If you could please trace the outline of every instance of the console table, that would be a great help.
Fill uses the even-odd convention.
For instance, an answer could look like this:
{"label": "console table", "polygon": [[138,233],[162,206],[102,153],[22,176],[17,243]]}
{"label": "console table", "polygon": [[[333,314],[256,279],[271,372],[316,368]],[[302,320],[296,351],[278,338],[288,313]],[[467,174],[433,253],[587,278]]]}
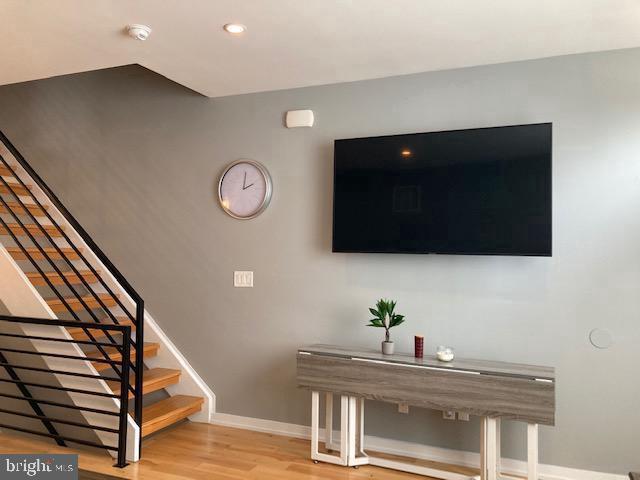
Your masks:
{"label": "console table", "polygon": [[[368,399],[437,410],[462,412],[481,417],[481,455],[480,476],[481,480],[496,480],[500,478],[500,423],[503,418],[527,422],[528,466],[528,480],[538,480],[538,424],[555,425],[555,375],[554,368],[493,361],[458,359],[448,363],[438,361],[435,357],[416,358],[407,354],[383,355],[377,351],[352,349],[323,345],[314,345],[300,349],[297,354],[297,385],[312,392],[312,423],[311,456],[313,460],[348,466],[371,464],[449,480],[467,480],[471,477],[458,473],[399,462],[367,455],[364,448],[364,400]],[[340,445],[333,444],[333,396],[338,394],[341,400]],[[325,446],[329,453],[319,452],[319,426],[320,392],[325,393]],[[340,455],[331,454],[332,449]]]}

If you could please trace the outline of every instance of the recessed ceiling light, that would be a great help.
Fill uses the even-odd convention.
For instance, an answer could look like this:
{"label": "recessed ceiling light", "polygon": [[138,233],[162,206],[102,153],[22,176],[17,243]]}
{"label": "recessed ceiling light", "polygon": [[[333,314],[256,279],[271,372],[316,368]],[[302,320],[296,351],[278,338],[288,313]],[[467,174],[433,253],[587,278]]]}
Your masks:
{"label": "recessed ceiling light", "polygon": [[405,149],[401,151],[401,155],[406,158],[406,157],[410,157],[412,154],[411,150],[407,149]]}
{"label": "recessed ceiling light", "polygon": [[245,32],[246,28],[244,25],[235,23],[228,23],[230,24],[225,24],[223,28],[227,32],[233,34],[240,34]]}

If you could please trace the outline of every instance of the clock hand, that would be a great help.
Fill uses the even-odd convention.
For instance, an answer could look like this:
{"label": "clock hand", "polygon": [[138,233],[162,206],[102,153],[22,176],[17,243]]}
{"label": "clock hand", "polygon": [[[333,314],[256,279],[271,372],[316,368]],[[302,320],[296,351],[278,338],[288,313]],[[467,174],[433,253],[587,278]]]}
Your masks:
{"label": "clock hand", "polygon": [[254,185],[254,183],[250,183],[252,184],[246,186],[245,188],[243,185],[243,190],[245,190],[249,188]]}
{"label": "clock hand", "polygon": [[242,189],[245,190],[246,180],[247,174],[245,170],[244,175],[243,184]]}

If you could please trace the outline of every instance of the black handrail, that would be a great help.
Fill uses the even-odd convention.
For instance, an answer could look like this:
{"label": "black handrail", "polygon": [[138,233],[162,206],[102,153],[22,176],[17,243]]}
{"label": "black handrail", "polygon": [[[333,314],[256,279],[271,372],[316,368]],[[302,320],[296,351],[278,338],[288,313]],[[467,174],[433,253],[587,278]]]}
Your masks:
{"label": "black handrail", "polygon": [[[86,301],[61,270],[49,257],[44,249],[36,239],[34,234],[30,231],[21,219],[17,212],[12,209],[4,198],[0,197],[0,203],[16,222],[16,226],[25,234],[47,261],[55,273],[59,275],[64,284],[72,293],[95,322],[101,323],[100,319],[89,307]],[[0,220],[4,228],[12,238],[22,249],[24,254],[46,283],[58,297],[65,308],[75,319],[80,320],[66,300],[54,286],[50,280],[29,254],[5,221]],[[36,218],[19,196],[5,179],[0,176],[0,186],[4,186],[16,200],[19,206],[23,209],[40,232],[53,247],[62,255],[61,249],[53,239],[48,231]],[[114,315],[110,311],[97,293],[91,288],[82,275],[69,259],[63,256],[67,264],[110,318],[117,324],[119,323]],[[48,217],[57,230],[64,235],[64,232],[54,220],[47,214]],[[7,169],[13,170],[0,154],[0,166],[4,165]],[[32,195],[38,207],[44,209],[38,198]],[[26,185],[16,176],[19,181],[19,185],[26,189]],[[65,234],[65,240],[72,245],[70,240]],[[113,296],[113,292],[109,289],[109,294]],[[114,340],[107,334],[109,340]],[[97,277],[97,272],[93,272]],[[122,308],[128,313],[126,309]]]}
{"label": "black handrail", "polygon": [[[89,235],[44,181],[36,172],[1,130],[0,139],[16,160],[47,197],[65,219],[73,228],[122,288],[130,297],[136,305],[135,319],[136,335],[134,347],[136,351],[134,373],[135,371],[134,402],[134,420],[142,429],[143,365],[144,333],[144,302],[142,298]],[[92,265],[84,259],[74,242],[68,242],[74,250],[81,257],[93,273],[97,274]],[[118,303],[128,316],[130,311],[123,307],[121,302],[117,299]],[[128,361],[131,356],[127,355],[122,357]],[[140,453],[142,450],[141,435],[140,437]],[[19,176],[15,175],[18,180],[24,185]],[[131,388],[127,383],[126,392]],[[38,204],[40,204],[36,197],[32,195]],[[51,216],[47,214],[48,219],[52,220]],[[100,277],[101,284],[106,286]],[[92,336],[88,333],[89,337],[93,340]]]}
{"label": "black handrail", "polygon": [[[82,284],[89,292],[114,323],[120,324],[115,316],[107,307],[101,298],[97,295],[75,266],[67,257],[63,255],[61,247],[52,239],[51,235],[43,225],[37,219],[15,190],[13,185],[8,183],[5,179],[0,177],[2,184],[15,199],[18,205],[29,218],[66,263],[69,268],[75,273]],[[83,254],[42,204],[36,196],[30,193],[31,197],[52,225],[79,257],[98,281],[114,299],[131,321],[135,322],[135,319],[104,280],[100,276],[91,263],[87,261]],[[18,215],[4,200],[0,198],[5,209],[13,217],[17,224],[27,235],[45,258],[49,260],[47,253],[35,240]],[[0,163],[8,170],[14,173],[14,178],[19,182],[16,186],[28,191],[28,187],[0,154]],[[63,276],[62,281],[74,294],[79,300],[85,309],[89,310],[85,302],[79,295],[71,283]],[[56,273],[62,275],[55,263],[49,262]],[[93,320],[102,323],[94,314],[90,312]]]}
{"label": "black handrail", "polygon": [[0,133],[0,139],[28,174],[43,191],[74,229],[81,236],[83,240],[106,267],[122,287],[135,301],[142,300],[140,296],[92,239],[42,179],[28,163],[20,153],[4,134],[1,130]]}
{"label": "black handrail", "polygon": [[[11,210],[6,200],[0,196],[0,202],[11,215],[19,227],[48,262],[48,263],[61,278],[67,287],[79,301],[95,322],[101,323],[96,314],[90,309],[80,293],[74,288],[64,274],[52,259],[49,258],[44,249],[36,240],[34,236],[20,219],[16,212]],[[25,256],[36,270],[45,283],[54,293],[68,312],[76,321],[81,322],[80,318],[70,306],[67,300],[58,290],[41,267],[33,258],[19,240],[17,235],[13,232],[5,220],[0,217],[0,223]],[[108,360],[109,356],[99,343],[96,344],[99,351]],[[33,217],[31,217],[41,231],[45,231],[44,227]],[[47,235],[48,242],[54,245],[56,249],[60,249],[51,237]],[[85,326],[84,330],[90,339],[95,340],[95,338]],[[9,170],[11,168],[0,154],[0,162],[5,165]],[[23,209],[27,208],[17,195],[13,194],[15,198],[19,201]],[[115,343],[114,338],[107,332],[104,333],[111,342]],[[67,260],[68,265],[72,266],[77,275],[82,276],[73,266],[70,260]],[[3,185],[8,186],[8,184],[4,178],[0,177],[0,181]],[[99,296],[89,288],[94,297],[99,299]],[[113,366],[114,370],[119,373],[117,367]],[[100,302],[105,308],[104,304]]]}
{"label": "black handrail", "polygon": [[[16,224],[48,262],[53,269],[61,278],[63,282],[90,315],[93,321],[100,323],[98,316],[90,309],[80,293],[76,290],[55,262],[51,260],[44,249],[22,221],[17,213],[12,210],[6,200],[0,196],[0,203],[16,222]],[[68,302],[53,284],[44,271],[32,257],[4,219],[0,218],[0,223],[6,232],[19,247],[48,287],[53,291],[67,311],[76,321],[81,321],[79,316],[70,306]],[[46,237],[49,243],[60,251],[60,248],[28,209],[26,205],[13,190],[5,179],[0,177],[1,186],[4,185],[8,191],[12,191],[12,194],[23,210],[27,211],[35,225]],[[113,317],[99,297],[95,292],[88,288],[108,314]],[[70,260],[66,259],[67,263],[81,279],[82,277]],[[12,170],[4,158],[0,154],[0,161],[7,169]],[[101,346],[97,346],[98,350],[104,355],[105,359],[109,358],[108,354]],[[33,197],[40,208],[45,209],[35,197]],[[115,342],[109,333],[105,332],[108,339]],[[96,339],[85,329],[89,337],[94,340]],[[118,374],[117,367],[113,366]],[[20,184],[25,188],[24,183]]]}
{"label": "black handrail", "polygon": [[[5,370],[9,376],[16,385],[25,399],[29,404],[32,410],[39,416],[43,415],[43,412],[39,404],[35,401],[33,396],[30,391],[24,383],[20,381],[20,377],[19,376],[8,362],[5,356],[0,353],[0,362],[2,362]],[[50,434],[55,435],[59,434],[49,419],[43,418],[42,423]],[[56,443],[60,446],[66,446],[64,442],[61,438],[56,438]]]}
{"label": "black handrail", "polygon": [[[0,424],[1,428],[52,438],[60,445],[65,446],[69,442],[115,451],[117,456],[116,467],[126,467],[128,405],[130,376],[130,368],[122,368],[118,377],[110,377],[64,370],[25,366],[9,360],[2,352],[20,355],[36,355],[85,361],[97,361],[81,355],[63,354],[31,350],[20,348],[2,348],[0,352],[0,364],[8,373],[11,379],[0,379],[0,381],[15,384],[22,395],[15,395],[0,393],[0,397],[27,401],[32,408],[34,414],[1,408],[0,413],[8,415],[41,420],[48,433],[5,423]],[[20,369],[48,373],[55,375],[65,375],[100,380],[111,380],[119,382],[120,390],[118,395],[86,389],[63,387],[55,381],[50,384],[23,381],[15,371]],[[35,398],[27,387],[42,388],[111,398],[120,400],[117,412]],[[95,424],[89,422],[85,423],[48,415],[42,410],[42,405],[49,405],[74,410],[91,412],[111,416],[118,416],[118,429]],[[107,445],[78,438],[72,436],[59,434],[52,424],[60,424],[117,434],[118,438],[117,445]],[[78,326],[77,322],[71,321],[0,315],[0,324],[43,325],[68,328]],[[131,326],[94,323],[88,323],[89,328],[120,334],[121,342],[117,347],[125,359],[130,355],[131,333]],[[54,335],[54,330],[50,338],[41,332],[37,335],[1,333],[32,341],[59,342],[65,340]],[[90,341],[82,341],[82,344],[95,344]]]}

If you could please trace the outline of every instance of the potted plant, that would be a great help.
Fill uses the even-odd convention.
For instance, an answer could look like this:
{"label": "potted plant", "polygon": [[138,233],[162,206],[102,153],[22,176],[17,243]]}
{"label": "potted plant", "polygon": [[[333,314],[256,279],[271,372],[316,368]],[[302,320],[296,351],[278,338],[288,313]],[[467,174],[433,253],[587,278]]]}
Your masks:
{"label": "potted plant", "polygon": [[404,316],[395,313],[394,310],[397,302],[392,300],[380,299],[376,304],[376,308],[370,308],[369,311],[375,317],[371,319],[370,318],[368,326],[383,328],[385,329],[385,341],[382,342],[382,353],[386,355],[390,355],[394,353],[394,344],[390,339],[390,329],[404,322]]}

